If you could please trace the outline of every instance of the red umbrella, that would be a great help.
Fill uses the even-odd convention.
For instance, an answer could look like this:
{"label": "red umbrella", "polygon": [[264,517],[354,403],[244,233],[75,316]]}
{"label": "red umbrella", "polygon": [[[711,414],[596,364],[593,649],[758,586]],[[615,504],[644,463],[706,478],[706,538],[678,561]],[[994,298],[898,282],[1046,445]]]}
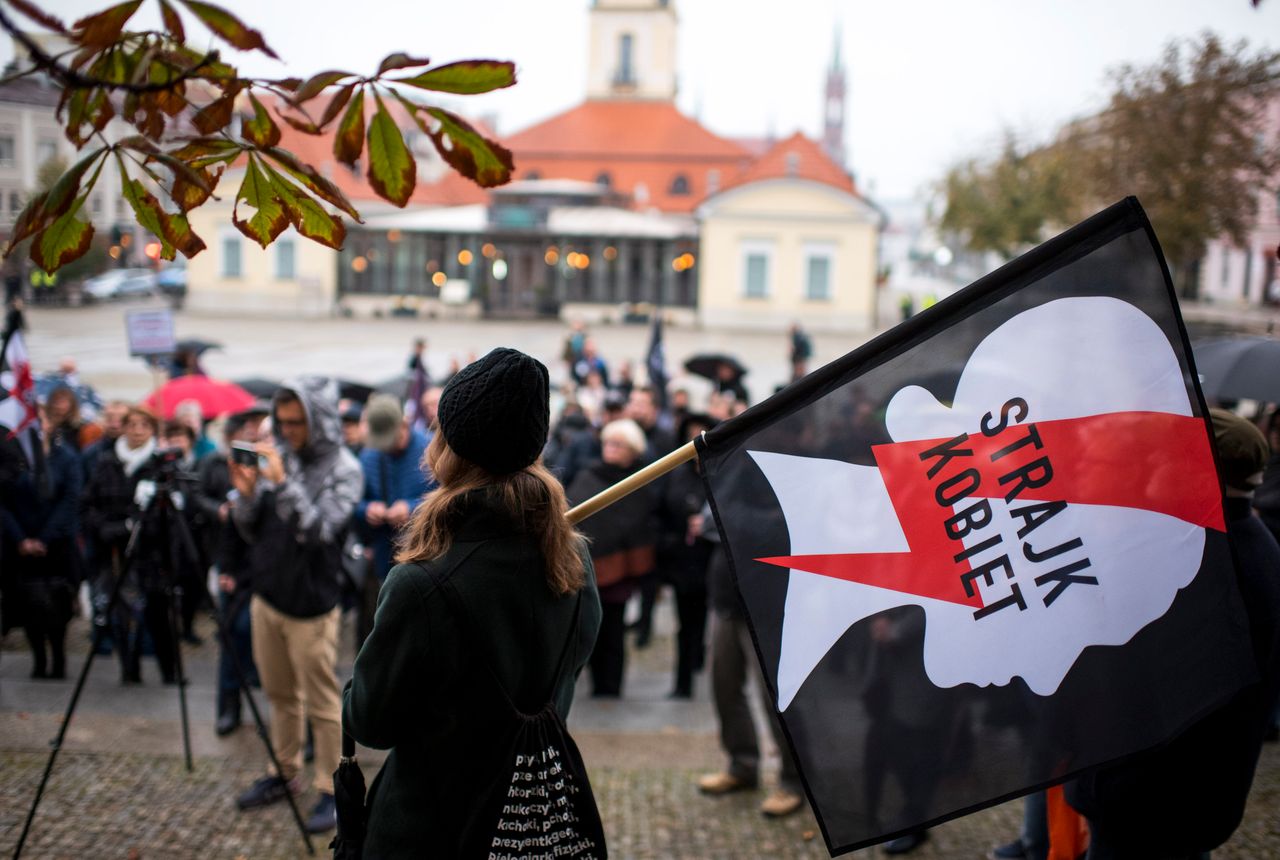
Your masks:
{"label": "red umbrella", "polygon": [[200,375],[185,375],[171,380],[151,393],[143,403],[167,419],[172,418],[177,406],[185,400],[199,401],[204,419],[210,419],[226,413],[236,412],[251,407],[255,402],[254,396],[235,383],[213,379]]}

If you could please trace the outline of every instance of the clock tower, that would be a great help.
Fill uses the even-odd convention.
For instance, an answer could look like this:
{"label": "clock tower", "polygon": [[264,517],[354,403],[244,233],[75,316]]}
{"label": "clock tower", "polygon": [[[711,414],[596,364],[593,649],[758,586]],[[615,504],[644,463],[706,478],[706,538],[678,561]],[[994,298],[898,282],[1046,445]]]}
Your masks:
{"label": "clock tower", "polygon": [[676,40],[677,18],[671,0],[594,0],[590,12],[589,58],[587,95],[589,99],[625,100],[634,99],[674,101],[676,93]]}

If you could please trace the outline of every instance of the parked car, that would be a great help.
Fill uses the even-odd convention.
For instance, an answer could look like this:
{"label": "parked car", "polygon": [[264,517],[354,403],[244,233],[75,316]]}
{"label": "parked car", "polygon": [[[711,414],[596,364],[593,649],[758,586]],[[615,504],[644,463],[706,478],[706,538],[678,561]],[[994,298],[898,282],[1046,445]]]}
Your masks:
{"label": "parked car", "polygon": [[159,292],[171,299],[176,307],[180,307],[186,295],[187,289],[187,270],[184,264],[172,264],[161,271],[156,275],[156,284]]}
{"label": "parked car", "polygon": [[110,299],[153,295],[156,288],[156,279],[154,273],[147,269],[135,268],[112,270],[89,279],[81,287],[82,294],[85,299],[93,301],[102,301]]}

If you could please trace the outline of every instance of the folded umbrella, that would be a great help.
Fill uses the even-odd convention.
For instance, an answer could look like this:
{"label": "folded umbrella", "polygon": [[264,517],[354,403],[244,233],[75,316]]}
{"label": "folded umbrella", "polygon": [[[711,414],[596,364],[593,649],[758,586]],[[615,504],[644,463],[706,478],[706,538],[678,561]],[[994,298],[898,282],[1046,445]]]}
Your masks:
{"label": "folded umbrella", "polygon": [[238,412],[254,405],[255,399],[252,394],[233,382],[212,379],[202,375],[187,375],[173,379],[151,393],[143,403],[166,419],[172,418],[178,404],[188,400],[196,400],[200,405],[203,417],[209,419],[228,413]]}
{"label": "folded umbrella", "polygon": [[360,860],[365,832],[365,806],[366,786],[363,774],[356,759],[354,740],[344,732],[342,740],[341,758],[337,770],[334,774],[334,796],[337,819],[337,832],[330,846],[333,850],[335,860]]}

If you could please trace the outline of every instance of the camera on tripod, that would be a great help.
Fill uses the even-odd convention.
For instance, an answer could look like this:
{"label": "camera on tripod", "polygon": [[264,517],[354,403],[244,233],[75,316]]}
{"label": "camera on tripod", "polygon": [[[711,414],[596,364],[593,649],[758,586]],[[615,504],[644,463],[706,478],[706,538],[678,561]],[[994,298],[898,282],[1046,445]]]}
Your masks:
{"label": "camera on tripod", "polygon": [[159,474],[167,479],[177,475],[180,471],[181,463],[186,453],[180,447],[172,446],[173,447],[157,448],[152,454],[151,459]]}

